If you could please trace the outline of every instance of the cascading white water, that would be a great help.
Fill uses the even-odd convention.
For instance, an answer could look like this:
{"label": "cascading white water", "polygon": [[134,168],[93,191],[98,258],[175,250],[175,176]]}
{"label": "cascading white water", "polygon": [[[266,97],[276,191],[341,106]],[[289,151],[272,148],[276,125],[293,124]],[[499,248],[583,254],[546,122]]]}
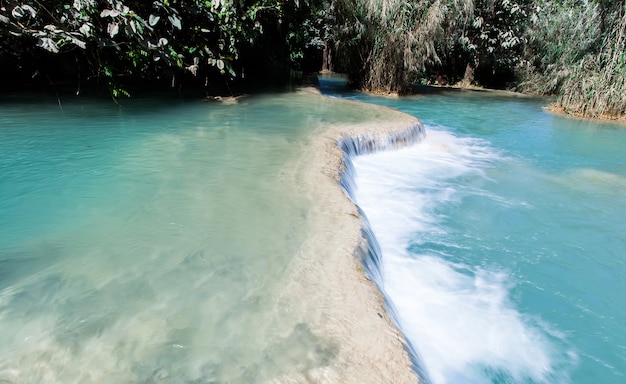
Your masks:
{"label": "cascading white water", "polygon": [[[344,154],[344,170],[341,175],[340,182],[342,187],[347,195],[357,207],[362,218],[362,235],[367,244],[367,249],[363,250],[360,256],[365,270],[370,278],[378,287],[384,299],[389,314],[397,325],[401,329],[398,315],[393,303],[385,291],[382,270],[382,254],[380,246],[365,214],[358,205],[355,196],[356,189],[355,180],[355,172],[353,161],[355,157],[379,152],[396,150],[419,143],[423,140],[426,134],[424,126],[421,122],[416,122],[401,130],[383,134],[376,134],[372,133],[343,137],[338,143]],[[412,361],[413,367],[419,378],[421,383],[426,384],[431,383],[428,372],[416,347],[410,340],[406,339],[406,348]]]}

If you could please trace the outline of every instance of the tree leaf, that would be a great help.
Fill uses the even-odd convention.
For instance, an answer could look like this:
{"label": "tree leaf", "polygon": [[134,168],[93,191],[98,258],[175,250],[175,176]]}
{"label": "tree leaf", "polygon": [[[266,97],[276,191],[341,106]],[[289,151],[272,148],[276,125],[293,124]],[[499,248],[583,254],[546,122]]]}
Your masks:
{"label": "tree leaf", "polygon": [[50,52],[54,53],[58,53],[59,49],[57,45],[52,39],[47,37],[44,37],[39,39],[36,45]]}
{"label": "tree leaf", "polygon": [[84,23],[79,29],[80,33],[81,33],[86,37],[90,37],[91,35],[91,27],[88,23]]}
{"label": "tree leaf", "polygon": [[80,40],[73,37],[71,39],[72,43],[81,48],[82,49],[86,49],[86,44],[85,42]]}
{"label": "tree leaf", "polygon": [[168,18],[172,25],[176,28],[180,30],[182,29],[181,22],[181,20],[175,15],[169,15]]}
{"label": "tree leaf", "polygon": [[151,14],[149,17],[149,25],[151,26],[155,26],[158,22],[160,20],[160,16],[155,15]]}
{"label": "tree leaf", "polygon": [[119,25],[117,22],[113,22],[108,24],[107,31],[111,37],[112,39],[119,31]]}
{"label": "tree leaf", "polygon": [[187,67],[184,68],[189,71],[195,76],[197,75],[198,67],[199,69],[198,65],[195,64]]}
{"label": "tree leaf", "polygon": [[236,77],[236,74],[233,68],[229,65],[228,64],[227,69],[228,72],[233,78]]}
{"label": "tree leaf", "polygon": [[36,15],[36,12],[34,8],[29,5],[26,4],[21,6],[21,8],[25,11],[29,12],[32,18],[33,16],[33,19]]}
{"label": "tree leaf", "polygon": [[100,14],[101,17],[111,17],[113,18],[118,16],[122,13],[120,11],[111,9],[104,9]]}
{"label": "tree leaf", "polygon": [[22,18],[25,14],[24,10],[19,6],[16,6],[12,11],[13,18],[14,17],[18,19]]}

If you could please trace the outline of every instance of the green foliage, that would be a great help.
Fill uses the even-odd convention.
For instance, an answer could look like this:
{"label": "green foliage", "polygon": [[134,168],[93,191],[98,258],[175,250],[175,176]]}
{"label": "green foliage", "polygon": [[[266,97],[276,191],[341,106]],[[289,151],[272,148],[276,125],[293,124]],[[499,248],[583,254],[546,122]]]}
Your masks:
{"label": "green foliage", "polygon": [[600,29],[601,22],[597,4],[593,2],[574,0],[564,2],[542,2],[528,28],[526,37],[528,41],[525,54],[525,60],[518,68],[523,81],[519,86],[520,90],[545,95],[554,95],[560,93],[564,81],[572,73],[572,66],[581,61],[586,55],[596,53],[600,47],[602,36]]}
{"label": "green foliage", "polygon": [[413,1],[393,0],[335,0],[332,4],[336,23],[333,39],[337,44],[337,50],[355,82],[367,89],[375,91],[404,93],[410,90],[413,84],[438,72],[443,72],[453,78],[462,77],[466,64],[475,67],[480,63],[493,66],[510,67],[521,60],[520,56],[525,42],[524,38],[525,22],[532,12],[532,0],[417,0]]}
{"label": "green foliage", "polygon": [[570,0],[565,2],[549,1],[541,1],[540,6],[541,11],[530,27],[528,35],[529,41],[528,50],[526,55],[527,61],[520,66],[519,73],[523,80],[519,87],[524,91],[558,96],[557,106],[569,113],[587,117],[620,117],[626,115],[626,68],[624,64],[624,52],[626,52],[626,2],[598,0],[594,1],[580,0]]}
{"label": "green foliage", "polygon": [[464,86],[473,81],[479,85],[494,86],[515,86],[518,90],[545,95],[559,95],[559,106],[570,112],[586,116],[623,116],[626,102],[626,69],[625,64],[626,2],[621,0],[393,0],[329,0],[327,19],[332,26],[327,38],[332,41],[341,65],[355,85],[369,91],[401,93],[409,92],[414,84],[427,82],[433,79],[454,82],[464,79]]}
{"label": "green foliage", "polygon": [[[346,72],[355,86],[375,92],[408,93],[414,84],[433,81],[494,86],[513,85],[526,92],[557,95],[561,108],[584,116],[624,115],[626,95],[625,34],[626,0],[217,0],[5,0],[0,3],[0,65],[19,67],[35,76],[47,73],[50,58],[58,58],[62,64],[74,63],[79,79],[100,79],[108,85],[114,98],[128,96],[123,84],[129,80],[171,80],[172,87],[183,75],[204,84],[220,76],[228,80],[244,77],[244,73],[267,77],[268,72],[284,73],[287,68],[319,68],[322,49],[331,49],[335,69]],[[305,63],[315,56],[318,64]]]}
{"label": "green foliage", "polygon": [[570,75],[564,80],[562,90],[557,105],[571,113],[587,117],[606,117],[613,118],[626,116],[626,61],[625,57],[626,47],[626,11],[622,9],[614,12],[607,22],[604,27],[606,31],[603,42],[598,53],[585,55],[582,59],[572,66]]}
{"label": "green foliage", "polygon": [[528,20],[534,18],[533,0],[475,0],[473,21],[463,36],[467,39],[467,46],[476,67],[482,61],[491,62],[496,67],[512,68],[522,60],[522,53],[526,40],[525,35]]}
{"label": "green foliage", "polygon": [[[163,0],[147,1],[125,0],[7,0],[0,3],[0,55],[12,56],[21,61],[41,61],[45,53],[64,57],[82,64],[83,77],[155,79],[171,77],[175,73],[190,73],[194,76],[220,74],[228,79],[241,76],[240,54],[242,49],[262,42],[267,30],[275,31],[284,25],[278,40],[265,39],[265,47],[279,51],[290,44],[296,49],[302,41],[290,41],[285,37],[297,35],[288,28],[301,29],[302,21],[307,18],[308,7],[300,7],[290,0]],[[43,61],[37,71],[45,72],[46,67]]]}
{"label": "green foliage", "polygon": [[459,20],[467,19],[464,14],[464,7],[459,5],[472,2],[463,0],[447,2],[425,0],[410,2],[399,0],[336,0],[331,3],[331,16],[336,23],[331,33],[342,66],[347,69],[351,79],[362,87],[372,91],[405,93],[416,80],[428,65],[438,65],[441,61],[436,48],[436,44],[450,34]]}

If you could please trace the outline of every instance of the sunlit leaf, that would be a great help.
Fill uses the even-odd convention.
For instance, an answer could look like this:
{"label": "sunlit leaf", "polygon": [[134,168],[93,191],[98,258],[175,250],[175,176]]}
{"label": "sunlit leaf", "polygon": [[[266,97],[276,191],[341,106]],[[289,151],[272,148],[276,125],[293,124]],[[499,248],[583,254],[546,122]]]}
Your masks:
{"label": "sunlit leaf", "polygon": [[26,4],[21,6],[21,8],[25,11],[29,12],[30,16],[34,18],[36,16],[36,12],[34,8],[29,5]]}
{"label": "sunlit leaf", "polygon": [[149,25],[151,26],[155,26],[158,22],[160,20],[160,16],[155,15],[151,14],[149,17]]}
{"label": "sunlit leaf", "polygon": [[58,53],[59,49],[57,45],[52,39],[47,37],[44,37],[39,39],[36,45],[50,52],[54,53]]}
{"label": "sunlit leaf", "polygon": [[75,38],[71,38],[72,43],[82,49],[86,49],[86,44],[85,42]]}
{"label": "sunlit leaf", "polygon": [[104,9],[100,14],[101,17],[116,17],[120,15],[121,13],[120,11],[111,9]]}
{"label": "sunlit leaf", "polygon": [[16,6],[12,11],[13,18],[14,17],[19,19],[21,18],[25,15],[25,11],[19,6]]}
{"label": "sunlit leaf", "polygon": [[115,22],[113,23],[109,23],[108,26],[107,31],[111,37],[112,38],[119,33],[119,24]]}
{"label": "sunlit leaf", "polygon": [[198,67],[199,66],[195,64],[184,68],[189,71],[195,76],[197,75]]}
{"label": "sunlit leaf", "polygon": [[173,26],[178,29],[180,30],[182,29],[181,20],[175,15],[169,15],[168,18],[172,25]]}
{"label": "sunlit leaf", "polygon": [[79,29],[79,30],[84,36],[89,37],[91,36],[91,27],[88,23],[84,23]]}

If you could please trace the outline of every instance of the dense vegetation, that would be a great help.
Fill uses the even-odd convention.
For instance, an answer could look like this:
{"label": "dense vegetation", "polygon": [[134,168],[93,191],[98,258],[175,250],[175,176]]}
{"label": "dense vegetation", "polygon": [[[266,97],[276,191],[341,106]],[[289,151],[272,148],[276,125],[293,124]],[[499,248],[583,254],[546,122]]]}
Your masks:
{"label": "dense vegetation", "polygon": [[210,88],[216,83],[227,85],[245,81],[286,82],[292,70],[316,71],[323,68],[347,73],[355,86],[369,91],[401,94],[411,92],[416,84],[427,83],[473,85],[495,88],[508,88],[536,94],[558,96],[557,105],[567,111],[585,116],[624,116],[626,112],[626,13],[624,0],[261,0],[160,0],[152,1],[108,0],[0,0],[0,68],[9,81],[21,83],[70,81],[79,90],[82,83],[103,83],[109,86],[114,96],[124,94],[127,85],[140,80],[170,86],[193,84]]}
{"label": "dense vegetation", "polygon": [[176,86],[184,82],[192,84],[207,84],[220,80],[231,82],[247,77],[277,81],[288,74],[286,67],[294,60],[301,56],[306,44],[296,33],[300,33],[311,12],[307,5],[292,1],[274,0],[164,0],[146,1],[123,0],[1,0],[0,5],[0,68],[6,73],[18,74],[7,79],[28,82],[38,81],[48,83],[73,79],[77,88],[83,82],[98,82],[108,84],[114,96],[126,94],[126,85],[138,81],[148,81]]}
{"label": "dense vegetation", "polygon": [[557,106],[569,113],[587,117],[626,117],[626,2],[622,0],[606,0],[590,1],[570,0],[554,4],[538,17],[528,34],[528,47],[529,51],[526,68],[520,68],[521,90],[544,94],[558,95]]}
{"label": "dense vegetation", "polygon": [[508,88],[536,94],[558,96],[557,106],[568,112],[591,117],[623,117],[626,113],[626,77],[625,50],[626,16],[624,0],[415,0],[334,0],[332,8],[336,22],[333,35],[342,67],[358,87],[375,92],[409,93],[417,83],[476,85],[494,88]]}

